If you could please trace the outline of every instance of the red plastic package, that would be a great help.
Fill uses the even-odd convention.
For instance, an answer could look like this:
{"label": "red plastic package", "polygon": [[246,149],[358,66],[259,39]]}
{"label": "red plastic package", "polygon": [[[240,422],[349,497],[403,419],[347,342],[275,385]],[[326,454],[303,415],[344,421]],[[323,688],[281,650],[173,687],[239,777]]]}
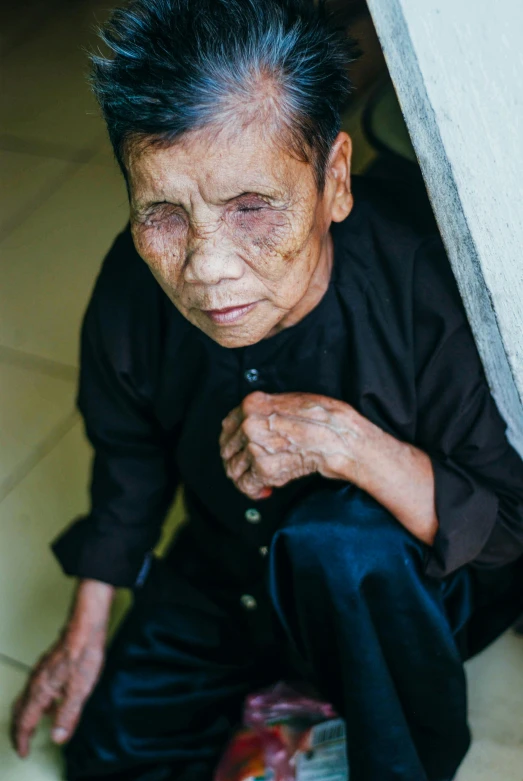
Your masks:
{"label": "red plastic package", "polygon": [[244,715],[245,729],[236,735],[229,745],[217,769],[214,781],[348,781],[349,775],[346,753],[345,722],[337,716],[331,705],[301,692],[282,681],[269,689],[248,696],[245,704]]}

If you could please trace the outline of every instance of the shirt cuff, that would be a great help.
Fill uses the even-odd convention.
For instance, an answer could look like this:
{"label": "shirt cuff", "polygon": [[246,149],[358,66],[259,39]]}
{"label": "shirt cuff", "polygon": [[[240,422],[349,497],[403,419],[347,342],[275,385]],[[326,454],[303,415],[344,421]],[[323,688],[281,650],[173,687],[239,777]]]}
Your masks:
{"label": "shirt cuff", "polygon": [[138,588],[142,585],[146,578],[150,563],[152,552],[148,546],[149,540],[143,541],[143,528],[115,526],[111,524],[97,523],[91,515],[76,520],[52,542],[51,547],[65,574],[83,579],[94,579],[117,587]]}
{"label": "shirt cuff", "polygon": [[478,556],[488,540],[496,523],[499,503],[496,494],[475,480],[473,476],[450,459],[441,460],[432,457],[435,485],[435,498],[436,510],[439,526],[433,545],[427,549],[425,561],[425,573],[431,577],[442,578],[472,561]]}

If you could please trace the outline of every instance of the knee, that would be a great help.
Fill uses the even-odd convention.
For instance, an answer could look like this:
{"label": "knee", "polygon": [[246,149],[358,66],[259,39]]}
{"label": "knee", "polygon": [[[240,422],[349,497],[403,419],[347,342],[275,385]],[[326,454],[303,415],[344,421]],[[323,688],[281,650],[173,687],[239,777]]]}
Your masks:
{"label": "knee", "polygon": [[272,554],[274,561],[285,559],[285,565],[307,577],[317,573],[359,583],[362,579],[370,574],[383,575],[386,580],[391,576],[398,577],[398,571],[408,571],[421,566],[424,546],[409,533],[386,509],[364,492],[351,486],[340,489],[317,492],[291,511],[284,525],[277,533],[273,541]]}

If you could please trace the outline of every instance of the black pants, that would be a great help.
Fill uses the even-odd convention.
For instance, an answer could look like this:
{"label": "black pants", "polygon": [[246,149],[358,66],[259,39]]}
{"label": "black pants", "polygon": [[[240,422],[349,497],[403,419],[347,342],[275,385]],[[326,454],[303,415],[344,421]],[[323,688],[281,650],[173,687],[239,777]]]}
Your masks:
{"label": "black pants", "polygon": [[77,732],[66,749],[68,781],[94,779],[146,781],[209,781],[224,745],[240,718],[244,695],[279,679],[307,679],[346,718],[351,781],[447,781],[453,777],[469,746],[462,639],[475,605],[473,577],[467,566],[442,581],[426,577],[421,570],[425,546],[406,531],[383,507],[358,489],[346,486],[313,494],[296,507],[273,540],[268,560],[267,581],[250,589],[258,607],[247,609],[236,595],[207,590],[157,561],[111,647],[103,676],[86,707]]}

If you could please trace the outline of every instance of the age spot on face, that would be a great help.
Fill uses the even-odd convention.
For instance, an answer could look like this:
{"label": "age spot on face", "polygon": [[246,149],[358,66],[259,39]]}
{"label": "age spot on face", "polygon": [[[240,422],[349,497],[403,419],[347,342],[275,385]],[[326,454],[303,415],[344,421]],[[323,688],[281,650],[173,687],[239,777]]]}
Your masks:
{"label": "age spot on face", "polygon": [[131,225],[134,242],[139,253],[147,262],[150,266],[159,267],[167,261],[172,265],[173,261],[181,262],[185,252],[184,248],[186,243],[186,230],[179,221],[154,219],[156,220],[148,222],[132,222]]}

